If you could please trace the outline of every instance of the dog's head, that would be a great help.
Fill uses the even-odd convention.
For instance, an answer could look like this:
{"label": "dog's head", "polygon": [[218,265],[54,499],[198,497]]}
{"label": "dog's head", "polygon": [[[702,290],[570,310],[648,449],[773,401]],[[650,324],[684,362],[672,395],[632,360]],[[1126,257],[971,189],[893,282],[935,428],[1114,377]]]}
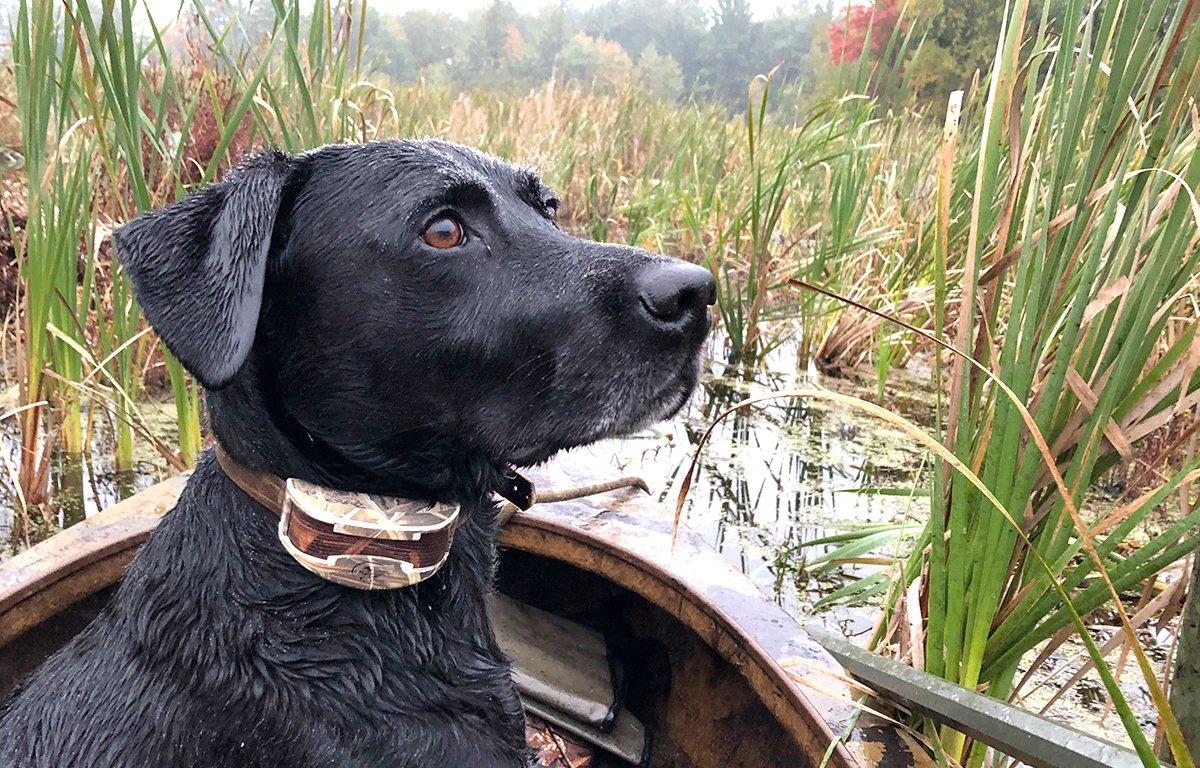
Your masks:
{"label": "dog's head", "polygon": [[633,248],[585,241],[562,232],[554,223],[558,201],[534,173],[461,146],[438,141],[393,141],[327,147],[294,157],[270,150],[250,159],[224,180],[163,210],[141,216],[117,231],[117,247],[147,317],[167,346],[210,392],[210,403],[240,386],[263,390],[272,422],[294,441],[311,441],[370,471],[425,440],[437,440],[501,463],[534,464],[565,448],[634,430],[672,414],[683,404],[696,383],[699,347],[708,327],[707,308],[715,299],[713,277],[703,268]]}

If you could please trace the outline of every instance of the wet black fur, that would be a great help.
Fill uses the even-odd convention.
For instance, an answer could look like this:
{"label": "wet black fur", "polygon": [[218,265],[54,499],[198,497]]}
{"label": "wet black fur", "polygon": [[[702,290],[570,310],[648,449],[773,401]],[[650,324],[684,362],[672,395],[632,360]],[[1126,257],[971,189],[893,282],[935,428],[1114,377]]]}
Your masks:
{"label": "wet black fur", "polygon": [[[232,455],[252,467],[337,487],[458,502],[471,520],[458,532],[448,561],[435,577],[409,589],[362,592],[325,582],[299,567],[279,546],[272,517],[234,485],[206,452],[179,502],[140,551],[113,601],[83,633],[34,673],[0,711],[0,766],[19,768],[285,766],[519,767],[527,762],[520,706],[483,606],[496,563],[493,488],[499,466],[539,462],[563,448],[630,431],[677,410],[693,387],[713,284],[695,268],[635,249],[591,243],[564,235],[553,223],[556,202],[534,174],[454,144],[427,141],[327,147],[296,157],[270,151],[251,159],[224,181],[118,231],[118,249],[152,325],[205,387],[211,429]],[[694,292],[676,317],[648,313],[643,288],[682,278]],[[426,222],[447,212],[463,221],[469,238],[457,249],[439,252],[418,239]]]}

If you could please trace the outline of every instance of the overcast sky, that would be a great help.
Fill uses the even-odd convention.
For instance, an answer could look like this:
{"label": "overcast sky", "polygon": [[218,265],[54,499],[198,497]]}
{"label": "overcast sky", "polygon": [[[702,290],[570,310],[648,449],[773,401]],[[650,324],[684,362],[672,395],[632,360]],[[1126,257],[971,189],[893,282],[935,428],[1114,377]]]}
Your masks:
{"label": "overcast sky", "polygon": [[[387,14],[398,14],[411,9],[430,9],[441,10],[463,16],[471,11],[482,8],[489,4],[490,0],[458,0],[454,2],[431,0],[368,0],[369,6]],[[749,4],[755,17],[761,20],[770,18],[781,7],[812,6],[812,0],[749,0]],[[164,22],[180,8],[180,0],[149,0],[156,21]],[[516,9],[524,14],[530,14],[545,6],[555,4],[555,0],[509,0]],[[576,0],[572,5],[583,8],[598,4],[598,0]],[[707,6],[715,6],[715,0],[702,3]],[[256,0],[256,2],[269,2],[269,0]]]}
{"label": "overcast sky", "polygon": [[[371,6],[385,13],[397,13],[416,8],[425,8],[443,10],[463,15],[471,11],[488,5],[491,0],[460,0],[452,3],[421,0],[368,0]],[[780,7],[792,7],[798,4],[795,0],[749,0],[749,4],[756,18],[767,19]],[[510,0],[511,4],[519,11],[526,14],[534,12],[545,6],[554,4],[553,0]],[[585,1],[572,3],[579,7],[588,7],[597,3]],[[705,5],[715,5],[714,1]]]}

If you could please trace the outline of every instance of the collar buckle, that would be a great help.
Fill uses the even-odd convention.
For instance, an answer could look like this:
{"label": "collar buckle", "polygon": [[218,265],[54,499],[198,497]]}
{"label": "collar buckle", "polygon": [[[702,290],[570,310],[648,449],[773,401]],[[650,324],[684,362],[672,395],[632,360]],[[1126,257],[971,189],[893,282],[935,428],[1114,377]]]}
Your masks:
{"label": "collar buckle", "polygon": [[531,508],[535,502],[536,490],[533,483],[518,472],[512,467],[506,467],[501,470],[501,475],[494,490],[499,495],[516,506],[520,510],[525,511]]}

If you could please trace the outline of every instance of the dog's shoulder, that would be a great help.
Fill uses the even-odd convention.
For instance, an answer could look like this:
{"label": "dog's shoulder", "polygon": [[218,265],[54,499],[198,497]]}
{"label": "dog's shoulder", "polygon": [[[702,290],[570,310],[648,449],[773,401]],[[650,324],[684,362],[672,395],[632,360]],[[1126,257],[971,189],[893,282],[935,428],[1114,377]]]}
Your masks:
{"label": "dog's shoulder", "polygon": [[141,549],[112,600],[94,622],[28,679],[0,717],[3,766],[240,765],[352,766],[417,753],[452,756],[496,755],[495,765],[506,765],[522,743],[520,707],[511,686],[507,662],[494,644],[484,607],[494,549],[493,531],[473,523],[461,529],[449,562],[433,579],[403,590],[366,592],[333,585],[300,568],[277,543],[274,519],[240,492],[206,453],[179,500]]}
{"label": "dog's shoulder", "polygon": [[[230,563],[220,553],[229,544],[216,535],[222,524],[201,512],[236,501],[217,484],[194,479],[139,552],[110,602],[87,627],[23,681],[0,708],[0,765],[28,768],[83,766],[255,765],[254,760],[227,761],[225,757],[236,746],[211,719],[221,704],[194,695],[198,681],[211,675],[217,644],[238,641],[219,584]],[[252,722],[241,730],[245,742],[261,738]],[[203,477],[211,472],[205,461],[197,471]]]}

